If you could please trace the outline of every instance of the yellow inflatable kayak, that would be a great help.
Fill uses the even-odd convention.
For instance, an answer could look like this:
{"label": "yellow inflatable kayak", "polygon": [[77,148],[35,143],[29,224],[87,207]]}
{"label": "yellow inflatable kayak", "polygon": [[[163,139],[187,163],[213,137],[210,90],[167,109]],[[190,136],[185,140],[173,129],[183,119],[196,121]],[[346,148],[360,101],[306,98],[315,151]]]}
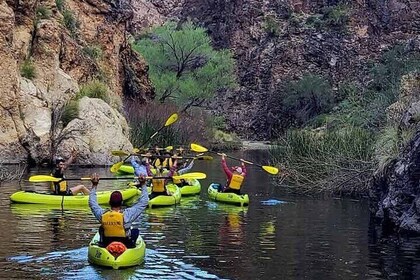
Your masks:
{"label": "yellow inflatable kayak", "polygon": [[134,167],[131,165],[124,164],[117,170],[120,172],[131,174],[134,174]]}
{"label": "yellow inflatable kayak", "polygon": [[88,251],[88,261],[93,264],[101,266],[110,267],[116,269],[127,267],[135,266],[140,264],[144,262],[146,246],[140,234],[137,239],[135,248],[129,248],[116,258],[105,248],[98,245],[100,239],[99,232],[97,232],[89,244]]}
{"label": "yellow inflatable kayak", "polygon": [[241,206],[248,205],[249,203],[249,198],[248,194],[240,195],[233,193],[229,193],[219,192],[219,184],[211,183],[208,189],[208,194],[209,198],[216,201],[221,202],[238,205]]}
{"label": "yellow inflatable kayak", "polygon": [[196,179],[190,179],[192,180],[187,180],[185,181],[189,184],[181,187],[180,186],[181,195],[183,196],[190,195],[194,195],[199,194],[201,190],[201,186],[200,182]]}
{"label": "yellow inflatable kayak", "polygon": [[[88,206],[88,202],[89,196],[80,194],[73,196],[65,196],[50,194],[33,192],[23,191],[19,191],[14,193],[10,196],[10,200],[15,203],[43,204],[53,205],[74,206]],[[101,191],[97,193],[97,200],[99,204],[108,204],[109,202],[110,196],[113,191]],[[123,196],[123,200],[126,200],[136,195],[137,193],[137,188],[129,188],[122,190],[120,190]]]}

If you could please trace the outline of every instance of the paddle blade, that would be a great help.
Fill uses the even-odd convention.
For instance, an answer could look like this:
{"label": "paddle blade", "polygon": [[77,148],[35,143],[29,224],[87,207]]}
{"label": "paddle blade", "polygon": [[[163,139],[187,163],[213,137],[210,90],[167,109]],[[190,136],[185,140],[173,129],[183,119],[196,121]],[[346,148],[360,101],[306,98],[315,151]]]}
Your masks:
{"label": "paddle blade", "polygon": [[173,176],[174,179],[204,179],[206,178],[206,174],[205,173],[197,172],[193,172],[184,174],[181,175]]}
{"label": "paddle blade", "polygon": [[114,156],[118,156],[121,157],[130,155],[130,154],[124,151],[120,150],[114,150],[110,152],[112,153],[111,154]]}
{"label": "paddle blade", "polygon": [[201,153],[209,151],[208,150],[208,149],[204,147],[194,143],[191,143],[191,149],[192,151]]}
{"label": "paddle blade", "polygon": [[167,120],[164,126],[165,126],[165,127],[170,125],[177,121],[178,119],[178,114],[175,113],[171,115]]}
{"label": "paddle blade", "polygon": [[279,171],[278,168],[271,166],[262,166],[263,169],[269,173],[274,175],[278,174]]}
{"label": "paddle blade", "polygon": [[213,160],[213,157],[211,156],[198,156],[200,157],[196,157],[195,159],[200,160]]}
{"label": "paddle blade", "polygon": [[119,161],[121,162],[118,162],[112,165],[110,169],[111,172],[114,173],[118,172],[120,167],[123,165],[123,161]]}
{"label": "paddle blade", "polygon": [[40,182],[58,182],[62,180],[61,178],[56,178],[52,176],[42,175],[34,175],[29,178],[29,182],[35,182],[33,183]]}

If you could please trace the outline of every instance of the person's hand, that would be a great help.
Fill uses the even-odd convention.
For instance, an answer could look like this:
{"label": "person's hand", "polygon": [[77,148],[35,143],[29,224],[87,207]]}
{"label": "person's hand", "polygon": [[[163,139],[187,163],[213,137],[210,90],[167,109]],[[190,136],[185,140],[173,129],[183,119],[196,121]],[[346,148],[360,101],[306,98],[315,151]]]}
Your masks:
{"label": "person's hand", "polygon": [[240,159],[242,166],[245,166],[245,160],[244,159]]}
{"label": "person's hand", "polygon": [[91,177],[92,187],[96,187],[98,185],[99,181],[99,175],[97,173],[93,173]]}

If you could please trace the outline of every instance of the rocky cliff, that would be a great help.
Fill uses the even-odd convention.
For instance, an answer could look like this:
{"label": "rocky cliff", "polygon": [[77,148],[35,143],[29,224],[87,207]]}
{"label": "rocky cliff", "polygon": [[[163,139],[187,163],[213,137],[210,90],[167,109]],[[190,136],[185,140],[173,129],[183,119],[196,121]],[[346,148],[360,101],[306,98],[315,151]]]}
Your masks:
{"label": "rocky cliff", "polygon": [[145,101],[154,97],[147,75],[147,67],[141,57],[131,50],[129,42],[129,30],[134,22],[139,29],[143,26],[137,22],[158,23],[160,16],[149,9],[140,7],[135,16],[130,1],[96,0],[38,0],[18,1],[8,0],[0,2],[0,78],[2,82],[0,86],[0,162],[11,162],[31,161],[39,163],[50,160],[53,155],[58,153],[66,156],[72,147],[76,147],[82,156],[78,159],[80,164],[105,164],[110,162],[109,149],[132,149],[128,136],[129,130],[126,120],[121,114],[121,102],[106,103],[101,100],[86,97],[78,101],[79,114],[67,124],[63,124],[60,117],[63,113],[64,106],[74,99],[81,86],[92,81],[99,81],[107,87],[110,99],[115,101],[125,96],[138,98]]}
{"label": "rocky cliff", "polygon": [[[392,0],[388,1],[376,0],[341,1],[337,0],[311,1],[307,0],[247,1],[232,0],[201,1],[193,0],[167,1],[156,0],[151,1],[159,11],[169,17],[174,17],[184,20],[188,18],[207,28],[217,47],[233,49],[237,62],[238,81],[240,86],[238,91],[227,93],[221,93],[211,106],[216,113],[226,117],[229,129],[239,133],[243,138],[263,140],[271,138],[281,126],[275,101],[282,83],[287,79],[295,79],[301,77],[304,72],[322,75],[328,79],[334,87],[347,77],[357,77],[361,84],[367,84],[366,63],[371,59],[375,59],[384,50],[400,41],[404,41],[418,34],[420,30],[420,2],[411,0]],[[329,7],[339,7],[326,15]]]}

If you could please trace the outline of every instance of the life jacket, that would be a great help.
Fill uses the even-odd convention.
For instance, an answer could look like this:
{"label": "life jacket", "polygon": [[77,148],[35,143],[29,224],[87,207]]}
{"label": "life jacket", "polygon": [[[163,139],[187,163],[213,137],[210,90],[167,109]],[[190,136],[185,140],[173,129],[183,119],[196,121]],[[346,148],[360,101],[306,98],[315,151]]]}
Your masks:
{"label": "life jacket", "polygon": [[101,221],[104,232],[104,236],[107,237],[120,237],[125,238],[126,234],[124,226],[124,217],[122,212],[120,212],[111,210],[106,212],[102,215]]}
{"label": "life jacket", "polygon": [[167,158],[163,161],[162,166],[168,169],[172,167],[173,166],[173,162],[172,158]]}
{"label": "life jacket", "polygon": [[[63,193],[67,191],[67,181],[62,181],[58,182],[51,182],[51,189],[54,194],[56,194]],[[55,173],[50,175],[57,178],[63,178],[64,180],[64,175],[62,174],[57,173],[59,172],[53,172]]]}
{"label": "life jacket", "polygon": [[164,192],[165,190],[165,179],[152,179],[152,192]]}
{"label": "life jacket", "polygon": [[240,189],[242,184],[244,180],[244,176],[237,174],[233,174],[228,186],[231,189],[239,190]]}
{"label": "life jacket", "polygon": [[[174,184],[181,184],[183,180],[179,179],[172,178]],[[180,175],[176,172],[172,175],[175,176]]]}

